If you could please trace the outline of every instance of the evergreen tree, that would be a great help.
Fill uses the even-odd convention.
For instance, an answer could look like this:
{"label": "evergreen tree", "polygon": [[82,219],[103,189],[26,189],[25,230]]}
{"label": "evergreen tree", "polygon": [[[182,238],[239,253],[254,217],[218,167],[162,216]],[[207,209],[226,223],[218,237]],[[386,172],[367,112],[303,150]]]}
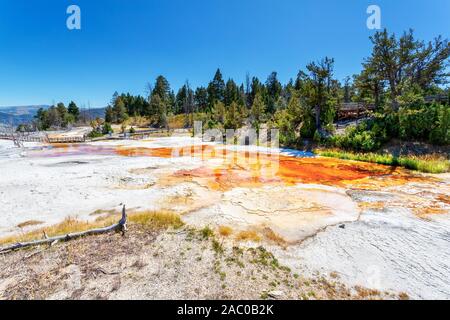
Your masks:
{"label": "evergreen tree", "polygon": [[108,123],[113,123],[114,119],[114,113],[113,108],[109,105],[105,110],[105,122]]}
{"label": "evergreen tree", "polygon": [[60,110],[58,110],[58,107],[52,106],[48,109],[47,115],[48,113],[48,120],[49,128],[53,127],[58,128],[62,127],[62,120],[61,115],[63,112],[63,110],[60,105]]}
{"label": "evergreen tree", "polygon": [[72,115],[76,123],[79,119],[80,113],[78,106],[74,103],[76,102],[71,101],[68,106],[68,113]]}
{"label": "evergreen tree", "polygon": [[277,72],[272,72],[269,76],[266,82],[267,96],[267,112],[271,114],[275,111],[276,107],[276,103],[281,95],[282,91],[282,86],[280,82],[278,81],[277,76]]}
{"label": "evergreen tree", "polygon": [[165,103],[169,103],[171,93],[170,86],[168,80],[163,76],[161,75],[157,77],[154,89],[153,90],[152,95],[159,95],[160,99]]}
{"label": "evergreen tree", "polygon": [[238,86],[236,84],[232,79],[229,79],[226,84],[224,94],[224,101],[223,101],[226,106],[230,106],[232,102],[237,102],[239,99],[239,95],[240,95]]}
{"label": "evergreen tree", "polygon": [[206,112],[208,108],[208,93],[206,88],[202,87],[198,87],[195,92],[195,94],[194,98],[197,110],[201,112]]}
{"label": "evergreen tree", "polygon": [[221,101],[219,102],[223,102],[224,100],[225,83],[222,76],[220,69],[217,69],[217,70],[213,79],[209,84],[207,89],[208,93],[208,103],[211,109],[212,108],[213,108],[216,102]]}
{"label": "evergreen tree", "polygon": [[154,113],[154,120],[155,124],[161,128],[166,127],[167,127],[168,124],[167,119],[167,105],[159,95],[160,94],[153,94],[151,99],[150,106]]}
{"label": "evergreen tree", "polygon": [[241,127],[242,125],[242,120],[239,108],[239,105],[234,100],[229,107],[226,113],[225,124],[225,128],[228,129],[237,129]]}
{"label": "evergreen tree", "polygon": [[306,69],[310,72],[308,80],[310,85],[308,92],[308,100],[309,104],[315,108],[316,124],[317,131],[321,129],[321,115],[322,109],[326,106],[329,95],[331,91],[331,79],[333,72],[334,59],[326,57],[317,63],[313,62],[308,64]]}
{"label": "evergreen tree", "polygon": [[253,125],[255,128],[259,129],[260,125],[263,120],[266,109],[266,106],[262,96],[260,93],[257,93],[253,101],[253,104],[250,113],[252,117]]}
{"label": "evergreen tree", "polygon": [[179,90],[176,96],[175,101],[175,105],[174,114],[181,114],[183,111],[184,113],[185,102],[188,95],[188,91],[186,85],[183,85]]}
{"label": "evergreen tree", "polygon": [[49,119],[48,115],[48,111],[42,108],[40,108],[34,118],[36,119],[36,127],[40,130],[44,131],[49,129],[50,127]]}
{"label": "evergreen tree", "polygon": [[265,95],[265,90],[264,86],[257,77],[253,77],[252,80],[250,87],[250,93],[248,99],[248,100],[250,107],[252,106],[255,98],[257,94],[260,94],[263,99],[264,99]]}
{"label": "evergreen tree", "polygon": [[67,108],[65,107],[64,103],[60,102],[61,103],[58,103],[56,108],[59,115],[62,120],[65,116],[67,112]]}
{"label": "evergreen tree", "polygon": [[386,83],[389,89],[389,96],[392,109],[396,112],[399,108],[399,99],[402,94],[404,89],[416,84],[425,92],[432,87],[446,82],[449,75],[445,70],[448,65],[448,59],[450,55],[450,45],[448,41],[439,37],[427,45],[423,42],[414,39],[413,31],[405,32],[399,39],[393,34],[389,34],[386,29],[384,31],[380,31],[370,38],[373,45],[372,55],[366,60],[365,67],[362,73],[366,78],[377,79]]}
{"label": "evergreen tree", "polygon": [[125,104],[122,98],[123,97],[117,97],[119,98],[115,99],[115,103],[113,107],[113,118],[114,122],[119,124],[124,122],[128,117],[126,110]]}
{"label": "evergreen tree", "polygon": [[217,101],[214,106],[213,109],[213,117],[216,122],[221,124],[223,125],[225,121],[226,110],[225,107],[224,103],[220,101]]}

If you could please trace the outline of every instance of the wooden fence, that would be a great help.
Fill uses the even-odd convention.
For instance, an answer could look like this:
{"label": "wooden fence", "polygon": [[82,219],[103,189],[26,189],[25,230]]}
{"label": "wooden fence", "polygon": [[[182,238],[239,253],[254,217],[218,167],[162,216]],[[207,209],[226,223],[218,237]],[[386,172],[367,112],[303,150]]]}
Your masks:
{"label": "wooden fence", "polygon": [[48,137],[47,140],[48,143],[81,143],[86,141],[86,136],[84,135],[82,136],[75,136],[57,137]]}
{"label": "wooden fence", "polygon": [[13,134],[9,133],[0,133],[0,139],[6,140],[26,142],[30,142],[51,143],[81,143],[86,141],[86,135],[80,136],[76,136],[56,137],[50,137],[47,135],[43,136],[29,135],[25,135],[14,133]]}
{"label": "wooden fence", "polygon": [[338,119],[357,118],[364,116],[367,116],[367,114],[375,110],[376,106],[372,104],[368,104],[352,102],[350,103],[342,103],[338,108]]}
{"label": "wooden fence", "polygon": [[450,102],[450,96],[445,94],[442,94],[438,95],[433,95],[427,96],[424,98],[425,102],[429,103],[434,102]]}

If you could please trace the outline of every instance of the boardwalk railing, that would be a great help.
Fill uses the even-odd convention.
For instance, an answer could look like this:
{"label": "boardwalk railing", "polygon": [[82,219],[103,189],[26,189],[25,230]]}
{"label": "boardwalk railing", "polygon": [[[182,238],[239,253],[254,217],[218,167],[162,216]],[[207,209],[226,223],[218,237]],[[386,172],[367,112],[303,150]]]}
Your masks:
{"label": "boardwalk railing", "polygon": [[35,135],[31,134],[29,135],[18,133],[10,133],[0,132],[0,139],[7,140],[25,142],[29,142],[52,143],[81,143],[86,141],[86,135],[80,136],[73,136],[51,137],[47,135],[41,136],[43,135]]}
{"label": "boardwalk railing", "polygon": [[82,136],[75,136],[57,137],[48,137],[47,140],[48,143],[81,143],[86,141],[86,136],[84,135]]}
{"label": "boardwalk railing", "polygon": [[372,111],[374,111],[376,107],[374,104],[368,104],[353,102],[349,103],[342,103],[338,108],[338,118],[340,119],[351,118],[358,118],[362,116],[365,116]]}
{"label": "boardwalk railing", "polygon": [[27,135],[14,134],[8,133],[4,133],[0,132],[0,139],[6,140],[10,140],[14,141],[15,140],[19,140],[23,142],[46,142],[46,138],[45,136]]}
{"label": "boardwalk railing", "polygon": [[437,95],[431,95],[427,96],[424,98],[425,102],[429,102],[427,103],[434,102],[450,102],[450,96],[446,94],[439,94]]}

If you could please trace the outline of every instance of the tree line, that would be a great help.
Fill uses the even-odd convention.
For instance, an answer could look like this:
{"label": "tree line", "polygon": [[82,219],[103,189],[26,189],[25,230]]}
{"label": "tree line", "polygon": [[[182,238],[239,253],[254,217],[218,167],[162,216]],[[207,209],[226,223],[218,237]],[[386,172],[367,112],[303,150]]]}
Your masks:
{"label": "tree line", "polygon": [[[279,80],[276,72],[272,72],[263,83],[259,78],[247,75],[245,83],[238,84],[232,79],[225,80],[219,68],[206,87],[201,86],[193,89],[187,81],[175,94],[165,76],[159,76],[151,87],[147,98],[125,94],[115,94],[111,103],[106,110],[105,122],[121,123],[130,116],[141,116],[148,117],[153,125],[167,128],[169,116],[182,114],[186,115],[186,127],[190,127],[195,116],[211,127],[238,128],[249,123],[258,129],[262,123],[282,130],[282,142],[288,145],[295,145],[303,138],[321,138],[333,131],[339,105],[344,102],[357,102],[376,105],[378,111],[385,115],[393,113],[401,118],[400,110],[405,110],[414,106],[424,105],[424,97],[428,95],[449,92],[443,89],[443,85],[447,84],[449,75],[448,70],[450,47],[448,40],[438,37],[428,43],[415,39],[412,29],[398,37],[385,30],[376,33],[370,38],[372,45],[372,54],[364,60],[361,73],[346,78],[343,82],[336,79],[334,71],[334,59],[329,57],[307,64],[304,69],[299,71],[296,78],[283,85]],[[439,117],[436,110],[435,121]]]}
{"label": "tree line", "polygon": [[[157,77],[154,84],[148,85],[148,92],[146,96],[115,93],[105,112],[105,122],[108,126],[113,123],[119,124],[131,117],[145,117],[153,127],[170,128],[172,118],[182,118],[185,127],[191,127],[194,120],[202,120],[207,128],[239,128],[245,125],[259,129],[261,125],[280,129],[280,143],[289,146],[297,146],[305,139],[312,139],[337,146],[370,151],[392,137],[427,140],[436,143],[450,143],[448,126],[450,115],[448,104],[430,104],[425,102],[426,95],[449,94],[449,90],[443,87],[448,84],[450,47],[448,40],[439,36],[432,41],[426,42],[416,39],[412,29],[398,36],[385,30],[375,33],[370,39],[373,52],[362,62],[362,72],[339,81],[334,73],[335,60],[329,56],[309,63],[284,85],[279,81],[277,72],[273,72],[263,81],[247,74],[244,83],[237,83],[232,78],[225,80],[220,69],[216,71],[213,78],[206,86],[192,87],[188,81],[176,92],[171,87],[167,79],[161,75]],[[361,126],[348,132],[344,138],[332,137],[339,105],[350,102],[376,105],[376,114]],[[41,123],[60,123],[64,126],[73,122],[75,114],[58,105],[46,111],[42,110],[38,115]]]}
{"label": "tree line", "polygon": [[51,128],[66,128],[80,120],[80,110],[75,102],[71,101],[67,107],[61,102],[48,108],[49,109],[40,108],[37,112],[35,119],[36,126],[38,130],[47,130]]}

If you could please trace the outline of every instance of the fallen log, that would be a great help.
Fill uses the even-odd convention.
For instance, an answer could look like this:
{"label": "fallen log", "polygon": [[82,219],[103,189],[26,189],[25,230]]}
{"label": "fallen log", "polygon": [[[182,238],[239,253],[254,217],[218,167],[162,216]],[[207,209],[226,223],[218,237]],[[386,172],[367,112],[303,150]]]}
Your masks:
{"label": "fallen log", "polygon": [[0,254],[6,253],[20,249],[36,246],[47,244],[51,245],[57,242],[62,241],[67,241],[75,239],[86,236],[96,235],[108,233],[113,231],[118,232],[122,232],[123,235],[127,230],[127,217],[125,205],[124,204],[122,212],[122,217],[118,223],[107,227],[88,230],[83,232],[72,233],[65,235],[53,237],[47,237],[45,234],[45,239],[28,242],[18,243],[6,247],[0,248]]}

